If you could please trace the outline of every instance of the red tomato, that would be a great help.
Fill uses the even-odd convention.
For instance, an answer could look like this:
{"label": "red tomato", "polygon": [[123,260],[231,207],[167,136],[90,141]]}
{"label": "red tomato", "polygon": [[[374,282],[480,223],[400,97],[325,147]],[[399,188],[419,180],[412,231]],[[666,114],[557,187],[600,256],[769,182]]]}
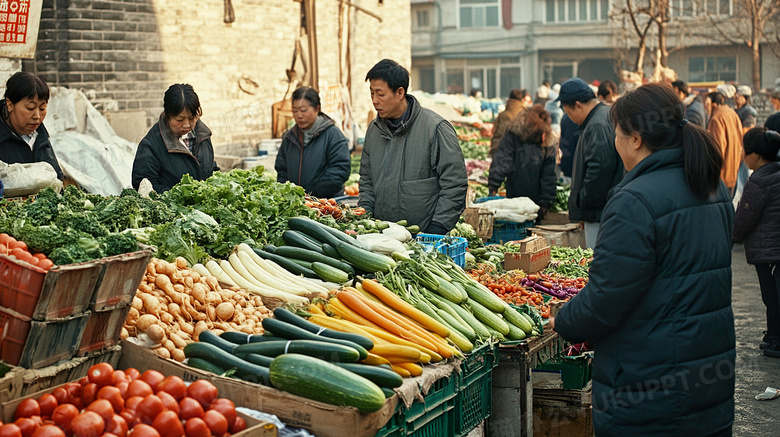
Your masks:
{"label": "red tomato", "polygon": [[124,407],[125,400],[122,396],[119,388],[110,385],[101,387],[97,394],[97,399],[104,399],[108,400],[111,404],[115,413],[121,412]]}
{"label": "red tomato", "polygon": [[5,424],[0,427],[0,437],[23,437],[22,431],[20,427],[13,423]]}
{"label": "red tomato", "polygon": [[105,428],[105,423],[103,418],[97,413],[93,411],[86,411],[74,418],[71,424],[74,436],[79,437],[93,437],[101,435]]}
{"label": "red tomato", "polygon": [[147,370],[141,374],[140,379],[147,383],[150,387],[155,388],[159,382],[163,380],[165,377],[161,372],[154,370]]}
{"label": "red tomato", "polygon": [[23,437],[30,437],[34,432],[36,430],[40,427],[33,419],[29,418],[19,418],[13,423],[19,427],[22,433]]}
{"label": "red tomato", "polygon": [[218,396],[218,390],[212,383],[206,380],[201,379],[195,381],[187,387],[187,395],[200,402],[204,409],[209,407],[209,406]]}
{"label": "red tomato", "polygon": [[104,399],[98,399],[86,406],[86,411],[91,411],[96,413],[102,418],[104,422],[110,421],[114,414],[114,409],[112,405],[108,400]]}
{"label": "red tomato", "polygon": [[114,370],[112,366],[108,363],[99,363],[90,367],[88,371],[87,376],[89,382],[97,384],[100,387],[112,384],[113,380],[113,376]]}
{"label": "red tomato", "polygon": [[156,416],[152,424],[153,427],[160,433],[161,437],[180,437],[184,436],[184,431],[182,423],[177,414],[172,411],[164,411]]}
{"label": "red tomato", "polygon": [[223,414],[216,410],[209,410],[204,413],[204,420],[209,428],[216,437],[222,437],[228,430],[228,422]]}
{"label": "red tomato", "polygon": [[125,372],[128,378],[128,381],[132,382],[140,377],[140,373],[137,369],[133,368],[129,368],[125,370]]}
{"label": "red tomato", "polygon": [[54,266],[54,262],[47,258],[39,261],[38,264],[39,267],[45,270],[48,270]]}
{"label": "red tomato", "polygon": [[139,396],[132,396],[134,397],[127,398],[125,401],[125,409],[129,409],[136,410],[138,405],[143,399],[143,397]]}
{"label": "red tomato", "polygon": [[182,420],[187,420],[191,418],[196,417],[203,418],[204,412],[202,405],[196,400],[190,397],[184,397],[179,403],[180,409],[180,413],[179,415]]}
{"label": "red tomato", "polygon": [[157,395],[147,395],[138,405],[136,411],[136,417],[139,418],[142,423],[151,424],[157,415],[165,410],[162,400]]}
{"label": "red tomato", "polygon": [[230,432],[234,434],[242,431],[246,429],[247,427],[246,421],[241,417],[237,416],[235,421],[233,423],[229,428]]}
{"label": "red tomato", "polygon": [[123,370],[115,370],[112,375],[112,385],[115,385],[120,382],[124,381],[129,382],[129,379],[126,374]]}
{"label": "red tomato", "polygon": [[50,417],[54,409],[58,406],[58,402],[55,396],[51,394],[43,394],[38,400],[39,405],[42,418],[43,417]]}
{"label": "red tomato", "polygon": [[67,392],[71,399],[76,397],[80,397],[82,396],[81,391],[82,387],[79,383],[75,382],[69,382],[71,383],[67,383],[62,386]]}
{"label": "red tomato", "polygon": [[99,389],[98,385],[94,383],[88,383],[82,387],[82,396],[81,394],[82,401],[85,405],[89,405],[97,399],[97,393]]}
{"label": "red tomato", "polygon": [[114,385],[120,390],[121,395],[124,399],[126,391],[129,385],[129,381],[121,381]]}
{"label": "red tomato", "polygon": [[107,432],[104,432],[104,433],[99,436],[101,437],[120,437],[115,434]]}
{"label": "red tomato", "polygon": [[81,378],[77,381],[82,387],[84,386],[90,382],[86,376]]}
{"label": "red tomato", "polygon": [[144,397],[154,393],[150,385],[144,381],[139,379],[137,379],[129,383],[126,393],[125,391],[125,399],[136,396]]}
{"label": "red tomato", "polygon": [[57,387],[52,391],[52,395],[54,396],[57,401],[58,405],[62,404],[67,403],[69,399],[69,395],[65,389],[61,387]]}
{"label": "red tomato", "polygon": [[23,250],[27,252],[28,248],[27,244],[23,241],[17,241],[9,244],[8,246],[10,249],[14,249],[18,248]]}
{"label": "red tomato", "polygon": [[133,410],[125,408],[120,414],[120,415],[125,421],[128,425],[128,427],[133,426],[135,423],[136,414],[135,410]]}
{"label": "red tomato", "polygon": [[128,430],[128,424],[126,420],[122,416],[115,414],[112,418],[110,422],[106,425],[106,432],[111,433],[119,437],[126,437]]}
{"label": "red tomato", "polygon": [[66,437],[66,433],[56,425],[45,425],[38,428],[32,435],[32,437]]}
{"label": "red tomato", "polygon": [[62,428],[66,433],[70,434],[72,429],[71,427],[71,423],[74,418],[79,415],[79,410],[76,406],[66,403],[56,407],[51,416],[53,422]]}
{"label": "red tomato", "polygon": [[166,409],[174,412],[178,415],[180,411],[180,408],[178,403],[174,397],[168,393],[163,391],[161,391],[156,394],[161,400]]}
{"label": "red tomato", "polygon": [[187,437],[211,437],[211,431],[206,423],[202,418],[195,417],[187,420],[185,426],[185,432]]}
{"label": "red tomato", "polygon": [[235,404],[231,400],[224,398],[217,399],[210,405],[209,410],[215,410],[220,412],[227,420],[229,425],[235,422],[237,415],[235,408]]}
{"label": "red tomato", "polygon": [[23,417],[40,416],[41,414],[39,403],[35,399],[27,398],[22,401],[17,407],[15,412],[14,419],[17,419]]}
{"label": "red tomato", "polygon": [[183,380],[177,376],[167,376],[161,381],[157,384],[156,388],[156,392],[163,391],[167,392],[175,398],[177,402],[183,398],[187,395],[187,387]]}
{"label": "red tomato", "polygon": [[159,433],[156,429],[149,425],[145,424],[140,424],[135,426],[129,434],[128,437],[161,437]]}

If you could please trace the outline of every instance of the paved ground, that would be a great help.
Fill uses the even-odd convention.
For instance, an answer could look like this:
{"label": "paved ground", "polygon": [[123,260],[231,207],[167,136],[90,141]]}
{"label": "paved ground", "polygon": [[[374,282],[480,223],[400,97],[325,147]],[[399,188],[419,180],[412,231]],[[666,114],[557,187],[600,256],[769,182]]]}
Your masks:
{"label": "paved ground", "polygon": [[769,401],[757,401],[754,396],[769,387],[780,388],[780,358],[766,358],[757,347],[766,327],[765,308],[761,300],[757,276],[754,267],[746,263],[743,245],[735,245],[732,258],[733,286],[732,304],[735,318],[737,349],[735,406],[735,423],[732,435],[739,437],[759,436],[763,437],[780,436],[780,398]]}

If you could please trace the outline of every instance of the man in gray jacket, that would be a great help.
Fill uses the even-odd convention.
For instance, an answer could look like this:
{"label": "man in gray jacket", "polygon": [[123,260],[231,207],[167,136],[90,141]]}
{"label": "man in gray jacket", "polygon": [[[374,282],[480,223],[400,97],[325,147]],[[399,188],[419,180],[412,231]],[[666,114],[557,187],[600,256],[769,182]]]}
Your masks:
{"label": "man in gray jacket", "polygon": [[558,99],[564,112],[579,126],[579,137],[574,156],[571,189],[569,201],[569,219],[583,222],[587,246],[592,249],[596,243],[602,212],[606,204],[609,191],[622,180],[625,170],[622,161],[615,148],[615,131],[609,119],[609,107],[599,101],[589,86],[581,78],[572,78],[562,84]]}
{"label": "man in gray jacket", "polygon": [[384,59],[375,65],[367,74],[366,80],[370,82],[370,91],[377,118],[371,122],[367,130],[361,160],[358,205],[373,213],[374,218],[391,221],[406,220],[411,225],[418,225],[423,233],[444,234],[454,227],[465,208],[467,189],[467,176],[464,160],[455,131],[451,124],[429,109],[423,108],[414,97],[406,94],[409,82],[409,72],[395,61]]}

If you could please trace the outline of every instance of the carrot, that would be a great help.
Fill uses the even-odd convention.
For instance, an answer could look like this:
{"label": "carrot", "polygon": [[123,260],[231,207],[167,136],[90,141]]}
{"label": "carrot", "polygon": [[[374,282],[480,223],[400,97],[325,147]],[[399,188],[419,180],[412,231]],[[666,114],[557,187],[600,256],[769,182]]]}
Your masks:
{"label": "carrot", "polygon": [[362,327],[366,332],[373,335],[377,338],[390,343],[412,347],[417,349],[422,353],[431,356],[431,361],[436,362],[442,361],[443,357],[434,351],[417,344],[393,335],[386,331],[379,329],[368,327]]}
{"label": "carrot", "polygon": [[349,321],[326,316],[326,315],[313,314],[307,319],[310,321],[322,327],[339,331],[362,335],[372,340],[375,344],[380,343],[385,343],[387,342],[365,331],[361,326]]}
{"label": "carrot", "polygon": [[416,337],[406,329],[401,327],[393,320],[378,312],[373,308],[367,304],[366,300],[360,298],[359,294],[345,290],[343,290],[338,293],[337,297],[346,305],[356,312],[377,325],[402,338],[408,339]]}
{"label": "carrot", "polygon": [[380,326],[362,316],[353,310],[335,297],[330,299],[328,305],[328,309],[336,315],[359,325],[380,329]]}
{"label": "carrot", "polygon": [[414,320],[427,329],[445,338],[449,337],[450,332],[448,328],[431,317],[406,302],[384,286],[373,280],[362,280],[362,288],[367,292],[378,298],[387,305],[402,314]]}

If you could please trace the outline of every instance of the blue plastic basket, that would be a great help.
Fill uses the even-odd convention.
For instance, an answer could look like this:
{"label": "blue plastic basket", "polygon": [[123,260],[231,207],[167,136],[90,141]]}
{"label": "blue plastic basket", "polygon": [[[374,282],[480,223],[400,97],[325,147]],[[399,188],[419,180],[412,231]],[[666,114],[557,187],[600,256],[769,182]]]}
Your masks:
{"label": "blue plastic basket", "polygon": [[474,200],[474,203],[481,203],[493,200],[501,199],[505,199],[505,197],[501,196],[492,196],[490,197],[484,197],[478,198]]}
{"label": "blue plastic basket", "polygon": [[510,241],[521,240],[528,236],[528,229],[534,226],[535,222],[534,220],[519,223],[515,222],[495,220],[494,222],[493,233],[487,244],[503,244]]}
{"label": "blue plastic basket", "polygon": [[468,242],[465,238],[459,237],[450,237],[442,235],[420,233],[416,236],[417,241],[423,245],[428,250],[437,250],[441,253],[448,255],[452,260],[462,268],[465,266],[465,254],[468,246]]}

